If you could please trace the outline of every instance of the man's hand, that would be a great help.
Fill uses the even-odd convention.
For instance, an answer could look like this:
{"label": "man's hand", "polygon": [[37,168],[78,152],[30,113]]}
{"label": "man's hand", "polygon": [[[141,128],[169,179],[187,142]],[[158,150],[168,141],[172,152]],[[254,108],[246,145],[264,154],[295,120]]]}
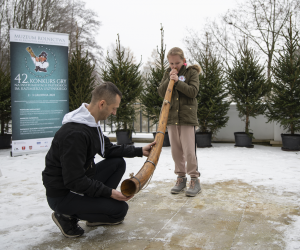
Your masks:
{"label": "man's hand", "polygon": [[125,197],[127,196],[125,196],[120,192],[114,189],[112,189],[112,191],[111,198],[121,201],[127,201],[133,197],[134,196]]}
{"label": "man's hand", "polygon": [[153,142],[142,148],[143,154],[145,156],[149,156],[152,146],[156,144],[156,141]]}

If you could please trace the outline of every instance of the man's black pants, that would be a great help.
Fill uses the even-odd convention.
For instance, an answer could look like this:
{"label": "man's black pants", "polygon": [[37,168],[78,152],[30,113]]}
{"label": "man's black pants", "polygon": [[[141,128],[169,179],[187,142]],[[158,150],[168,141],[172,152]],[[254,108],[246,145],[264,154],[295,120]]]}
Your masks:
{"label": "man's black pants", "polygon": [[[47,197],[48,203],[51,209],[58,213],[74,216],[82,220],[86,220],[90,222],[106,222],[115,223],[123,220],[127,213],[128,209],[127,203],[123,201],[118,201],[112,198],[99,197],[95,198],[81,195],[70,192],[69,194],[63,197],[57,197],[55,198]],[[93,178],[100,181],[110,188],[116,189],[121,180],[121,179],[125,172],[126,164],[123,158],[113,158],[111,159],[106,159],[96,164],[96,172]]]}

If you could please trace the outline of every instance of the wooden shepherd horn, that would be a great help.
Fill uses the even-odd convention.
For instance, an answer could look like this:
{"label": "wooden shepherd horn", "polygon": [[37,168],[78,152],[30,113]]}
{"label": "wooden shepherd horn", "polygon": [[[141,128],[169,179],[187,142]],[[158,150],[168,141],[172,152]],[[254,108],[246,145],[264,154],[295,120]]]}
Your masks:
{"label": "wooden shepherd horn", "polygon": [[159,123],[155,138],[156,144],[152,148],[150,152],[149,156],[143,166],[140,170],[135,176],[131,175],[131,178],[123,181],[121,185],[121,191],[123,195],[127,196],[131,196],[139,192],[144,186],[152,175],[157,165],[160,155],[163,144],[167,123],[169,112],[172,93],[175,81],[170,79],[168,86],[162,106],[159,121]]}

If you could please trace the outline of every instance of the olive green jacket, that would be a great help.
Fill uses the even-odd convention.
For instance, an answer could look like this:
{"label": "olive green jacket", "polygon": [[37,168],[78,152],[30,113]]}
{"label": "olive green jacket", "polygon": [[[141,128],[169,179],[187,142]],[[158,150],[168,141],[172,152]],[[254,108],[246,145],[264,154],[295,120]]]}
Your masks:
{"label": "olive green jacket", "polygon": [[[168,119],[167,125],[185,125],[198,126],[197,109],[198,105],[196,97],[199,91],[199,72],[192,66],[186,68],[186,66],[182,66],[177,76],[182,80],[179,80],[175,83],[172,94],[171,102]],[[165,73],[160,85],[158,88],[158,94],[163,98],[164,98],[170,79],[169,74],[172,68],[168,68]],[[183,75],[185,79],[182,78]]]}

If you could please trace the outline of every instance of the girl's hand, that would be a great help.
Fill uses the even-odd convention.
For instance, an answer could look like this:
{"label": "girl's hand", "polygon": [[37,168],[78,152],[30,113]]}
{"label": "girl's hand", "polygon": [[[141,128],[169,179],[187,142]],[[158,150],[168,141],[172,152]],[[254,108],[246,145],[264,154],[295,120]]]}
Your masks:
{"label": "girl's hand", "polygon": [[175,81],[176,83],[178,80],[178,75],[176,74],[172,74],[171,76],[170,74],[170,79]]}
{"label": "girl's hand", "polygon": [[178,80],[178,75],[177,74],[178,72],[175,68],[171,70],[170,75],[170,79],[175,81],[176,83]]}
{"label": "girl's hand", "polygon": [[174,67],[170,72],[170,76],[176,74],[176,76],[178,72]]}

